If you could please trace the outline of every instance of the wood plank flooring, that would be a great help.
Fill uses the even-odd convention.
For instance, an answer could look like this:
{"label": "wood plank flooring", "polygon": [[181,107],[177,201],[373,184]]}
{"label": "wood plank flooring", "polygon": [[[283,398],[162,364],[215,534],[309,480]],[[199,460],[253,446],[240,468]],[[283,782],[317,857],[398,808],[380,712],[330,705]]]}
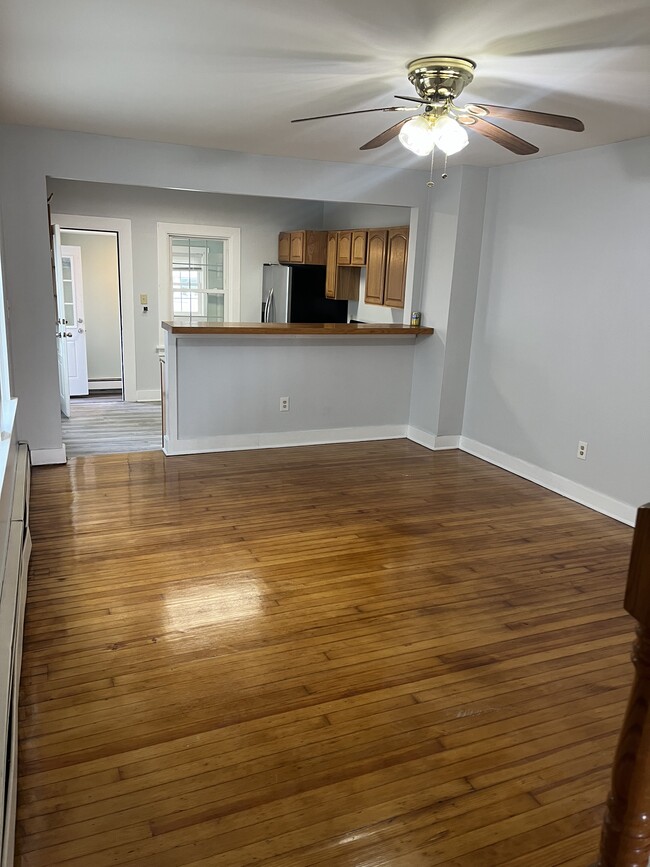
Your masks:
{"label": "wood plank flooring", "polygon": [[161,402],[124,402],[120,395],[104,394],[71,399],[71,418],[62,417],[62,432],[68,458],[79,456],[157,450],[161,449]]}
{"label": "wood plank flooring", "polygon": [[28,598],[21,700],[19,807],[16,867],[344,867],[585,867],[594,860],[613,751],[632,675],[629,657],[634,622],[621,609],[632,530],[459,451],[433,453],[405,440],[168,458],[157,452],[75,459],[67,466],[34,469],[31,520],[34,543]]}

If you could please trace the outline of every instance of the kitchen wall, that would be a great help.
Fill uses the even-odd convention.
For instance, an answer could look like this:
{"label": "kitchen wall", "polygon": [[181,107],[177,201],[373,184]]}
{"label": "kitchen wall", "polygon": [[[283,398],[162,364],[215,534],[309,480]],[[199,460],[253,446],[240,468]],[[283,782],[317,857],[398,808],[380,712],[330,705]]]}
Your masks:
{"label": "kitchen wall", "polygon": [[[489,170],[490,174],[463,435],[496,451],[492,458],[524,461],[545,471],[547,482],[552,474],[636,507],[650,499],[650,298],[648,287],[650,263],[650,139],[645,138]],[[575,458],[579,439],[589,443],[586,461]]]}
{"label": "kitchen wall", "polygon": [[241,228],[241,321],[259,321],[261,304],[262,266],[265,262],[276,262],[278,233],[283,229],[302,228],[320,228],[323,217],[323,203],[252,196],[240,196],[48,179],[48,192],[52,193],[52,210],[58,214],[78,214],[108,217],[117,216],[131,220],[133,252],[134,291],[137,299],[140,293],[148,294],[149,310],[145,315],[140,305],[136,305],[135,331],[138,392],[153,391],[159,387],[159,373],[157,347],[160,342],[158,306],[158,269],[157,222],[232,226]]}
{"label": "kitchen wall", "polygon": [[77,246],[81,249],[84,315],[88,374],[91,389],[93,380],[122,380],[120,307],[117,248],[116,236],[98,234],[94,235],[62,232],[61,239],[63,245]]}

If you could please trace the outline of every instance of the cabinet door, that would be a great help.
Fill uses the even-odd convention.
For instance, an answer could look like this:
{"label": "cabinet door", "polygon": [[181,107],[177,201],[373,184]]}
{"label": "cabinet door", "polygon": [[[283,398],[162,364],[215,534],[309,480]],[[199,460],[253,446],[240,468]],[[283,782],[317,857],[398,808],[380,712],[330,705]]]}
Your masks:
{"label": "cabinet door", "polygon": [[278,261],[281,263],[286,263],[290,261],[291,244],[290,239],[290,232],[280,232],[278,240]]}
{"label": "cabinet door", "polygon": [[358,230],[352,232],[351,255],[351,259],[350,264],[355,265],[362,266],[366,264],[366,254],[367,232],[365,231]]}
{"label": "cabinet door", "polygon": [[383,305],[394,307],[404,308],[406,270],[408,246],[408,227],[397,227],[388,229],[385,285]]}
{"label": "cabinet door", "polygon": [[360,268],[347,266],[337,266],[337,273],[335,297],[338,300],[358,300],[359,295],[360,275]]}
{"label": "cabinet door", "polygon": [[338,252],[337,261],[339,265],[351,265],[352,247],[352,231],[340,231],[338,234]]}
{"label": "cabinet door", "polygon": [[367,249],[367,263],[365,297],[366,303],[375,304],[382,304],[384,296],[384,285],[386,262],[386,251],[387,231],[384,229],[368,230]]}
{"label": "cabinet door", "polygon": [[304,260],[304,264],[313,265],[326,265],[326,246],[327,232],[308,230],[305,233]]}
{"label": "cabinet door", "polygon": [[336,295],[337,267],[337,255],[338,237],[336,232],[327,232],[326,280],[325,297],[331,299],[335,299]]}
{"label": "cabinet door", "polygon": [[300,231],[296,232],[291,232],[290,239],[290,256],[289,260],[291,263],[302,264],[304,261],[305,235],[305,231]]}

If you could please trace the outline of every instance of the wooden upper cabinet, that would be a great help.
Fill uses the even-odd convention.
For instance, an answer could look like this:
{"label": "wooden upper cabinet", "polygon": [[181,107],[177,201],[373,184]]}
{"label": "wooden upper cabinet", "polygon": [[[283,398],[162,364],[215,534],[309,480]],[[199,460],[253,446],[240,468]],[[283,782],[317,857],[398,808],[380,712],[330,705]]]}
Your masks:
{"label": "wooden upper cabinet", "polygon": [[353,265],[362,266],[366,264],[366,255],[367,233],[365,230],[356,230],[352,232],[351,249],[351,255],[350,264]]}
{"label": "wooden upper cabinet", "polygon": [[304,264],[311,265],[326,265],[326,253],[327,233],[323,231],[316,231],[308,230],[304,232],[304,245],[303,249],[304,259]]}
{"label": "wooden upper cabinet", "polygon": [[399,308],[404,308],[406,272],[408,248],[408,227],[396,227],[388,229],[386,256],[386,269],[383,301],[384,305]]}
{"label": "wooden upper cabinet", "polygon": [[326,261],[326,281],[325,294],[326,298],[332,299],[336,299],[337,265],[337,258],[338,236],[337,232],[329,232],[327,236]]}
{"label": "wooden upper cabinet", "polygon": [[357,300],[359,295],[360,275],[360,268],[339,265],[339,252],[342,232],[328,232],[327,237],[326,276],[325,296],[329,299],[336,300]]}
{"label": "wooden upper cabinet", "polygon": [[281,263],[285,263],[290,261],[290,254],[291,250],[290,237],[291,237],[289,232],[280,232],[278,240],[278,261]]}
{"label": "wooden upper cabinet", "polygon": [[325,265],[326,249],[326,232],[311,230],[292,231],[279,233],[278,246],[278,261],[285,264]]}
{"label": "wooden upper cabinet", "polygon": [[387,237],[388,233],[386,229],[372,229],[367,232],[367,263],[365,297],[366,303],[382,305],[384,299],[384,287],[386,268],[386,259]]}
{"label": "wooden upper cabinet", "polygon": [[366,264],[366,254],[367,232],[364,230],[347,230],[338,232],[338,248],[337,261],[339,265],[346,266],[362,266]]}
{"label": "wooden upper cabinet", "polygon": [[297,231],[290,234],[290,252],[289,261],[292,263],[300,264],[304,263],[305,253],[305,231]]}
{"label": "wooden upper cabinet", "polygon": [[352,231],[338,231],[338,246],[337,263],[340,265],[351,265],[352,247]]}

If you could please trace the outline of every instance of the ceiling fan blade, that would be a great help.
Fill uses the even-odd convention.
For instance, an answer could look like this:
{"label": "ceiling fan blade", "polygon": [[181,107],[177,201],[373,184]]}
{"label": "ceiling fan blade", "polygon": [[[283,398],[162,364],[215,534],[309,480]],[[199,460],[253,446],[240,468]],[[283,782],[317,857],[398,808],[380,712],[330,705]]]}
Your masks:
{"label": "ceiling fan blade", "polygon": [[584,131],[584,124],[579,119],[572,117],[514,108],[481,104],[468,104],[464,109],[472,114],[532,123],[566,130],[579,132]]}
{"label": "ceiling fan blade", "polygon": [[360,147],[360,150],[366,150],[380,147],[398,135],[401,128],[407,121],[409,119],[405,119],[385,130],[377,136]]}
{"label": "ceiling fan blade", "polygon": [[422,104],[429,104],[427,100],[418,97],[406,96],[402,96],[396,95],[395,98],[416,102]]}
{"label": "ceiling fan blade", "polygon": [[540,150],[537,147],[513,134],[479,117],[469,114],[462,115],[457,118],[458,122],[465,126],[469,127],[478,133],[490,139],[514,153],[521,155],[528,155],[536,153]]}
{"label": "ceiling fan blade", "polygon": [[374,112],[412,111],[416,111],[417,107],[395,106],[390,107],[376,108],[331,114],[320,116],[301,118],[291,120],[291,123],[294,123],[343,116]]}

